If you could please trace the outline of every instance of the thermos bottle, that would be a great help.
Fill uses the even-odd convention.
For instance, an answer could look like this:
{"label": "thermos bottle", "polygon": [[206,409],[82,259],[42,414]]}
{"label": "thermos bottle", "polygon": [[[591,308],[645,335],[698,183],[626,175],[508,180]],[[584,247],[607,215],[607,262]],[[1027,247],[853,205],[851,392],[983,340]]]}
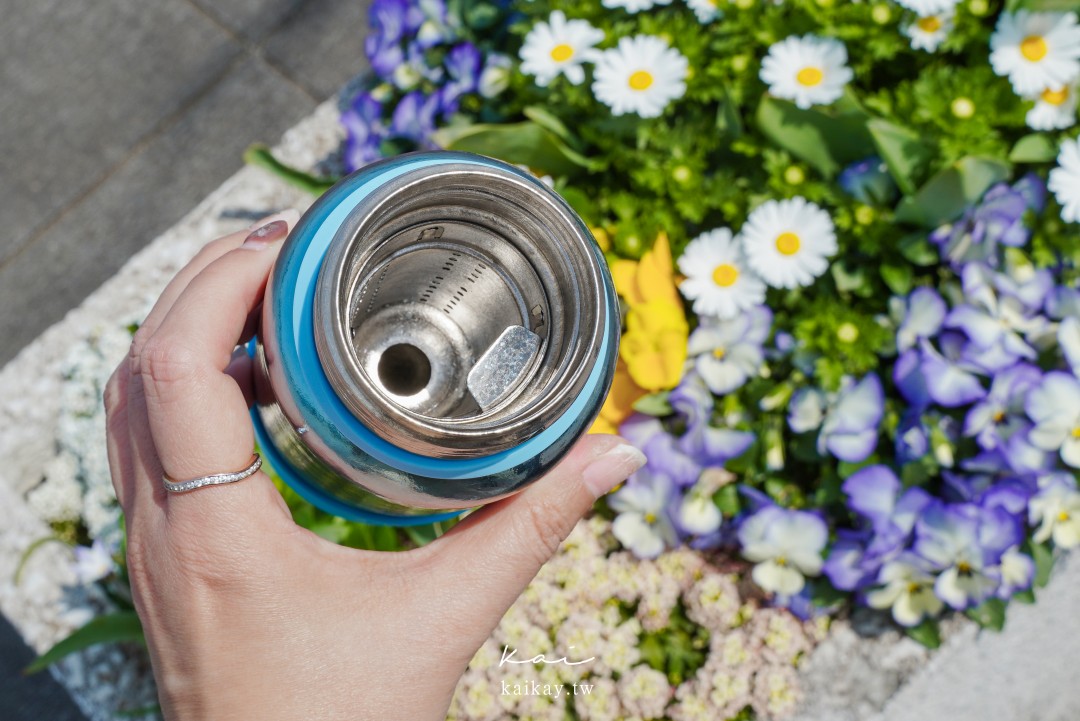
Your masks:
{"label": "thermos bottle", "polygon": [[406,525],[437,521],[517,492],[556,463],[591,425],[610,387],[618,351],[620,320],[617,300],[603,255],[585,225],[558,195],[534,177],[500,161],[465,153],[424,151],[369,165],[339,182],[306,212],[284,243],[265,294],[260,332],[251,346],[256,360],[256,403],[253,414],[260,451],[282,479],[313,504],[340,517],[372,523]]}

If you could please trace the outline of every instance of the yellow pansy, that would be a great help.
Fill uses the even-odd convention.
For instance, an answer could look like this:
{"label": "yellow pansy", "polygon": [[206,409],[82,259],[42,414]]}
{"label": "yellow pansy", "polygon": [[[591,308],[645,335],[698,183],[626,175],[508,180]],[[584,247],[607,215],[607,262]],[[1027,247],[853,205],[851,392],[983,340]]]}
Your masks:
{"label": "yellow pansy", "polygon": [[617,434],[622,423],[634,412],[633,405],[636,401],[648,393],[636,384],[630,375],[626,362],[619,358],[611,388],[597,418],[591,427],[589,433]]}
{"label": "yellow pansy", "polygon": [[681,380],[687,355],[687,342],[689,329],[682,306],[662,299],[656,299],[630,308],[627,314],[627,330],[622,340],[619,354],[626,362],[629,373],[634,382],[651,393],[672,388]]}
{"label": "yellow pansy", "polygon": [[643,255],[640,261],[636,261],[621,259],[614,262],[611,267],[612,276],[617,291],[631,307],[657,300],[664,300],[676,307],[683,307],[677,287],[674,265],[667,236],[662,232],[657,238],[652,248]]}

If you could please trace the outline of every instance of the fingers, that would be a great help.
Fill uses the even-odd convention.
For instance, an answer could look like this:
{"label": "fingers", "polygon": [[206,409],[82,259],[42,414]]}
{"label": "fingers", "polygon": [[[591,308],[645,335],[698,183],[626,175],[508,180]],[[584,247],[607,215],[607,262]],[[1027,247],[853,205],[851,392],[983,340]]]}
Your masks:
{"label": "fingers", "polygon": [[438,561],[435,567],[444,585],[459,589],[460,593],[449,591],[443,596],[462,597],[479,625],[488,620],[493,627],[595,501],[643,465],[646,459],[641,452],[616,436],[591,435],[585,437],[555,469],[518,495],[485,507],[470,516],[431,547],[437,547]]}
{"label": "fingers", "polygon": [[[146,401],[147,425],[162,468],[173,479],[186,480],[212,474],[242,470],[248,465],[255,441],[243,390],[226,370],[233,362],[233,353],[251,316],[261,303],[267,278],[289,228],[284,221],[276,221],[249,234],[242,244],[208,264],[189,282],[140,351],[140,374]],[[276,494],[264,475],[260,474],[248,480],[212,489],[168,496],[168,513],[185,508],[245,514],[267,500],[266,489]]]}
{"label": "fingers", "polygon": [[230,234],[212,241],[203,247],[196,255],[169,283],[140,327],[132,343],[131,358],[136,362],[144,344],[154,333],[177,299],[195,277],[210,264],[228,252],[238,247],[252,231],[278,220],[284,221],[291,229],[300,218],[298,211],[290,208],[263,219],[250,228]]}

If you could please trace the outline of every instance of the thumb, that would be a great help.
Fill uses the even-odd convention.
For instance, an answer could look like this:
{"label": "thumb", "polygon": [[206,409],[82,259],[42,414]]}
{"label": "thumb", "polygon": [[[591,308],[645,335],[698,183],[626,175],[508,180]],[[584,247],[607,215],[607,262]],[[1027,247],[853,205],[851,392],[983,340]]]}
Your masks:
{"label": "thumb", "polygon": [[644,465],[646,457],[620,437],[609,435],[589,435],[581,440],[558,466],[519,494],[487,506],[475,512],[439,540],[439,568],[444,580],[444,596],[457,596],[467,603],[468,613],[477,628],[492,629],[582,517],[590,510],[595,501]]}

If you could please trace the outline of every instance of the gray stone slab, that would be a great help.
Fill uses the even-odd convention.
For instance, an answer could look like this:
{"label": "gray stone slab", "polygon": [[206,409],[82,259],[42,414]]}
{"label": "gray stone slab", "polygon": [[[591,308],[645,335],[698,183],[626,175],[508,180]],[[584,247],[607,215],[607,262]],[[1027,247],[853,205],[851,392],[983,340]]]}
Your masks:
{"label": "gray stone slab", "polygon": [[136,3],[129,0],[96,0],[91,4],[61,0],[35,0],[31,2],[4,2],[0,33],[0,155],[5,189],[0,195],[0,212],[5,228],[0,238],[0,264],[11,256],[70,203],[98,184],[131,150],[214,81],[240,51],[240,45],[202,13],[184,0],[157,0]]}
{"label": "gray stone slab", "polygon": [[39,721],[46,719],[53,721],[85,721],[85,717],[64,689],[46,672],[27,677],[22,676],[21,670],[36,657],[35,653],[29,648],[8,621],[0,614],[0,708],[6,721]]}
{"label": "gray stone slab", "polygon": [[368,30],[367,14],[370,0],[308,0],[263,42],[263,49],[268,59],[319,99],[325,99],[336,93],[343,84],[368,66],[363,50],[363,42]]}
{"label": "gray stone slab", "polygon": [[182,118],[123,165],[112,176],[31,245],[0,269],[0,339],[0,365],[12,358],[19,349],[60,318],[120,268],[129,257],[170,226],[241,166],[243,148],[255,141],[272,142],[315,107],[311,99],[256,58],[247,57],[230,70],[225,78]]}
{"label": "gray stone slab", "polygon": [[249,40],[258,41],[306,4],[310,0],[191,0],[194,4],[234,33]]}

